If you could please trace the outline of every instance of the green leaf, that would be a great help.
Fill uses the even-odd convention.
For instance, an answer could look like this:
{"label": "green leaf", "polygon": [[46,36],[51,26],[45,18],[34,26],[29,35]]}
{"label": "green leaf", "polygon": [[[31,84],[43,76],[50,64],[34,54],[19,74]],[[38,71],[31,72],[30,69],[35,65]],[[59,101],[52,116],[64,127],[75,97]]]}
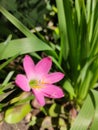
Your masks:
{"label": "green leaf", "polygon": [[14,73],[14,71],[10,71],[5,79],[2,84],[2,86],[8,85],[7,84],[13,75]]}
{"label": "green leaf", "polygon": [[59,115],[60,111],[60,106],[58,104],[54,103],[54,105],[53,103],[49,110],[49,115],[52,117],[57,117]]}
{"label": "green leaf", "polygon": [[90,82],[92,78],[93,75],[91,71],[88,71],[88,72],[85,79],[84,80],[84,81],[79,88],[78,96],[78,100],[77,98],[78,102],[80,102],[81,105],[81,103],[86,97],[89,91],[90,87]]}
{"label": "green leaf", "polygon": [[75,0],[75,6],[77,14],[78,21],[78,25],[80,25],[81,16],[80,9],[80,5],[79,0]]}
{"label": "green leaf", "polygon": [[67,125],[64,119],[63,118],[59,118],[58,122],[60,129],[61,130],[68,130],[67,127]]}
{"label": "green leaf", "polygon": [[62,60],[62,55],[66,61],[66,58],[67,60],[69,49],[68,40],[66,26],[66,20],[64,10],[63,0],[61,0],[59,3],[59,0],[56,0],[57,7],[58,13],[57,12],[58,16],[59,24],[60,36],[61,40],[60,38],[61,42],[61,48],[59,61],[61,64]]}
{"label": "green leaf", "polygon": [[27,114],[29,113],[31,109],[30,104],[26,103],[27,104],[17,105],[19,106],[14,106],[10,108],[7,109],[5,113],[5,121],[8,123],[17,123],[23,119],[26,115]]}
{"label": "green leaf", "polygon": [[[33,52],[45,50],[52,50],[49,46],[42,41],[35,37],[31,37],[33,38],[24,38],[15,40],[11,40],[7,45],[4,45],[2,42],[0,45],[0,60],[3,59],[4,59],[15,56],[15,55],[20,54],[20,55],[23,54]],[[4,49],[3,53],[1,53],[3,49]]]}
{"label": "green leaf", "polygon": [[71,84],[67,79],[64,83],[63,87],[69,94],[71,100],[75,97],[76,97],[73,86]]}
{"label": "green leaf", "polygon": [[85,101],[84,102],[84,103],[77,117],[70,130],[88,130],[89,127],[91,123],[94,116],[95,111],[94,110],[94,105],[92,99],[93,98],[89,95],[88,95]]}
{"label": "green leaf", "polygon": [[[17,5],[16,0],[12,0],[14,1],[10,0],[8,1],[4,0],[0,0],[0,4],[7,8],[7,9],[12,11],[16,11]],[[10,5],[10,3],[11,3],[11,4]]]}
{"label": "green leaf", "polygon": [[97,130],[98,126],[98,92],[95,90],[91,90],[91,94],[90,92],[84,103],[75,121],[70,130],[89,130],[87,129],[92,130]]}
{"label": "green leaf", "polygon": [[87,14],[87,24],[89,21],[91,16],[90,12],[91,14],[91,0],[87,0],[86,8]]}
{"label": "green leaf", "polygon": [[51,56],[52,60],[59,69],[64,73],[64,70],[63,69],[55,58]]}
{"label": "green leaf", "polygon": [[69,52],[69,58],[70,66],[73,72],[72,74],[74,74],[73,77],[75,77],[75,73],[77,68],[77,59],[78,57],[76,49],[77,51],[77,37],[76,33],[77,35],[75,27],[73,20],[74,16],[72,8],[72,4],[70,0],[61,0],[63,1],[64,11],[66,19],[66,25],[68,40],[69,50],[70,54]]}
{"label": "green leaf", "polygon": [[[0,70],[2,70],[6,66],[18,56],[17,54],[15,56],[12,57],[0,65]],[[2,52],[2,48],[4,48],[5,45],[2,44],[2,45],[0,44],[1,48],[0,48],[0,52],[2,56],[2,53],[1,52]],[[1,57],[0,58],[1,58]],[[0,60],[1,60],[1,59]]]}
{"label": "green leaf", "polygon": [[12,35],[9,35],[5,41],[4,44],[8,44],[12,37]]}
{"label": "green leaf", "polygon": [[21,94],[15,97],[11,100],[10,99],[10,104],[20,105],[27,102],[31,100],[33,100],[34,96],[33,95],[29,95],[31,94],[27,92],[22,92]]}
{"label": "green leaf", "polygon": [[91,44],[90,55],[94,55],[98,53],[98,19],[97,19],[94,30],[93,34],[92,38],[93,36],[93,41],[92,39]]}
{"label": "green leaf", "polygon": [[95,113],[94,117],[92,121],[90,130],[97,130],[98,128],[98,91],[94,90],[91,90],[92,93],[94,98],[95,108]]}
{"label": "green leaf", "polygon": [[31,33],[29,29],[26,27],[16,18],[10,13],[0,5],[0,11],[7,19],[21,31],[24,35],[28,37],[33,37],[31,36],[35,37],[35,35]]}
{"label": "green leaf", "polygon": [[29,126],[34,126],[35,125],[37,121],[37,117],[33,115],[30,122],[29,121]]}
{"label": "green leaf", "polygon": [[89,42],[90,42],[92,37],[94,24],[94,17],[96,4],[96,0],[95,0],[93,1],[92,2],[92,13],[91,17],[90,24],[89,37]]}
{"label": "green leaf", "polygon": [[81,80],[81,83],[83,83],[86,77],[86,75],[90,66],[98,57],[98,55],[95,56],[86,62],[86,63],[82,69],[81,68],[80,75],[78,77],[77,82],[78,84]]}

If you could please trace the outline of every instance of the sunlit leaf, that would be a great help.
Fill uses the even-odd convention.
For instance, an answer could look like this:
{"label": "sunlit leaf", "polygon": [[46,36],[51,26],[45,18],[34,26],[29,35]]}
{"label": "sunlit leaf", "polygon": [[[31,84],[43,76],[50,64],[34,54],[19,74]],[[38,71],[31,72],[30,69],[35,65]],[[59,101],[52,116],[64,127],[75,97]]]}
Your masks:
{"label": "sunlit leaf", "polygon": [[60,110],[60,106],[58,104],[54,103],[50,108],[49,111],[49,115],[52,117],[57,117],[59,114]]}
{"label": "sunlit leaf", "polygon": [[63,87],[69,94],[71,100],[75,97],[76,97],[73,86],[71,84],[68,80],[66,80],[63,85]]}
{"label": "sunlit leaf", "polygon": [[[24,38],[15,40],[11,40],[7,45],[4,45],[2,42],[0,45],[0,59],[5,59],[11,57],[12,57],[18,54],[19,55],[27,53],[39,51],[46,50],[51,50],[51,48],[46,44],[37,38],[35,37],[31,37],[33,38]],[[1,53],[2,51],[3,49],[3,53]]]}
{"label": "sunlit leaf", "polygon": [[91,91],[94,97],[95,110],[95,114],[91,124],[91,126],[90,130],[97,130],[98,126],[98,92],[94,90]]}
{"label": "sunlit leaf", "polygon": [[93,75],[91,71],[88,71],[88,72],[85,79],[84,78],[84,82],[79,86],[78,99],[77,99],[81,104],[81,101],[85,99],[89,91],[90,87],[90,82],[92,78]]}
{"label": "sunlit leaf", "polygon": [[27,114],[29,113],[31,109],[30,104],[24,103],[26,104],[24,104],[17,106],[12,107],[7,109],[5,113],[5,121],[8,123],[16,123],[22,120],[26,115]]}
{"label": "sunlit leaf", "polygon": [[80,26],[80,22],[81,16],[80,9],[79,0],[76,0],[75,3],[76,11],[77,13],[78,23]]}
{"label": "sunlit leaf", "polygon": [[95,111],[94,110],[94,105],[92,101],[92,99],[90,95],[88,95],[88,96],[84,102],[84,103],[80,111],[79,112],[78,116],[77,117],[70,130],[87,130],[89,128],[91,123],[94,116]]}
{"label": "sunlit leaf", "polygon": [[61,50],[63,51],[60,51],[60,56],[59,61],[61,64],[62,60],[62,55],[66,61],[66,59],[67,59],[69,51],[68,39],[67,35],[66,24],[66,20],[64,11],[63,0],[61,0],[59,3],[59,0],[56,0],[57,7],[58,11],[58,15],[59,25],[60,34],[61,46]]}

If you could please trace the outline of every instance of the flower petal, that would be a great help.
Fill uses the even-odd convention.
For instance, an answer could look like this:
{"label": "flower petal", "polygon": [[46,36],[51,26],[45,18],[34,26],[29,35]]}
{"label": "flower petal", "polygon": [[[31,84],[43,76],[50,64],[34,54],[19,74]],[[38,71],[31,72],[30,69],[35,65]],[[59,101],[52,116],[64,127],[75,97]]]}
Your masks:
{"label": "flower petal", "polygon": [[45,100],[43,95],[40,90],[34,89],[32,89],[32,91],[34,94],[38,102],[41,106],[44,106],[45,104]]}
{"label": "flower petal", "polygon": [[26,76],[22,75],[23,74],[18,74],[16,77],[15,83],[23,90],[26,91],[30,91],[30,87],[27,79]]}
{"label": "flower petal", "polygon": [[33,78],[35,75],[34,76],[35,72],[34,71],[35,67],[34,63],[32,59],[29,55],[26,55],[23,60],[23,66],[25,71],[28,78],[29,79]]}
{"label": "flower petal", "polygon": [[36,68],[36,72],[40,74],[40,75],[47,74],[51,68],[52,64],[52,61],[50,57],[45,57],[47,58],[44,58],[37,63]]}
{"label": "flower petal", "polygon": [[44,80],[45,78],[44,82],[52,84],[53,83],[60,81],[64,76],[64,74],[60,72],[55,72],[50,74],[49,74],[46,76],[45,76]]}
{"label": "flower petal", "polygon": [[53,85],[47,85],[49,84],[45,85],[45,87],[41,89],[42,92],[44,96],[52,98],[60,98],[64,97],[64,94],[61,88],[57,86]]}

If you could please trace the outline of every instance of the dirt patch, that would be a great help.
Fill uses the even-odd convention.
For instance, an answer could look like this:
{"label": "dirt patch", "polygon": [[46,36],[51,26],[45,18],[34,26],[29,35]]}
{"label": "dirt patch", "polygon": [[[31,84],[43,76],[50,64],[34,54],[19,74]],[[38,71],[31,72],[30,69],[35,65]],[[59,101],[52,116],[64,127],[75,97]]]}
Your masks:
{"label": "dirt patch", "polygon": [[5,122],[0,123],[0,130],[28,130],[29,128],[30,127],[26,124],[25,124],[24,120],[16,124],[9,124]]}

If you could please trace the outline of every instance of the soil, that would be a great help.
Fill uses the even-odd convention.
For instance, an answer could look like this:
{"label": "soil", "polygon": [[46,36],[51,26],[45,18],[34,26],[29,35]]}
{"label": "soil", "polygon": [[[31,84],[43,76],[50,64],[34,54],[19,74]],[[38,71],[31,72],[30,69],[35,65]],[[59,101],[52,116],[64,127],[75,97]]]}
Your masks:
{"label": "soil", "polygon": [[1,122],[0,125],[0,130],[29,130],[29,126],[26,124],[25,124],[24,120],[16,124],[9,124],[5,122]]}

